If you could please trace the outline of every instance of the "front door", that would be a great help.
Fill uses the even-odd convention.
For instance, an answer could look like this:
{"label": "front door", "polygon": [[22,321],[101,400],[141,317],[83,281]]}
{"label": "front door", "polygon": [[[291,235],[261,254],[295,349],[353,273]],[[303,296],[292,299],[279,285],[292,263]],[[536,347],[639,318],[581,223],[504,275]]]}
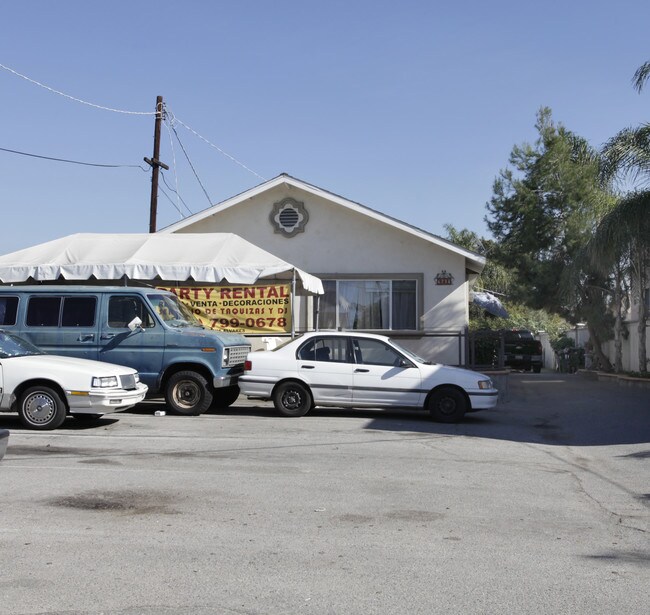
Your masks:
{"label": "front door", "polygon": [[419,407],[423,401],[420,372],[415,364],[391,347],[380,340],[364,338],[354,338],[353,344],[356,363],[353,375],[353,405],[372,406]]}
{"label": "front door", "polygon": [[[99,360],[131,367],[139,371],[141,380],[154,391],[158,385],[157,380],[162,369],[165,341],[165,332],[162,326],[155,318],[141,296],[125,293],[104,295],[105,302],[102,311],[100,334]],[[128,326],[137,316],[141,321],[141,326],[131,331]]]}

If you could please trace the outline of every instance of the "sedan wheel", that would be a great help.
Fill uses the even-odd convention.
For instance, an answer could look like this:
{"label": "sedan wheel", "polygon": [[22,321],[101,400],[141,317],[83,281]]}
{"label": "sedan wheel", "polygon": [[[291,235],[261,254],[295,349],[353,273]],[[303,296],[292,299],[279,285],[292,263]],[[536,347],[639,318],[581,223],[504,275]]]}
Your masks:
{"label": "sedan wheel", "polygon": [[465,414],[468,406],[466,398],[462,392],[452,387],[443,387],[432,392],[429,398],[428,405],[429,412],[434,420],[445,423],[455,423],[461,421]]}
{"label": "sedan wheel", "polygon": [[48,430],[55,429],[62,425],[66,417],[67,409],[63,401],[58,393],[50,387],[42,386],[29,387],[22,395],[19,404],[19,414],[21,421],[26,427],[38,430]]}
{"label": "sedan wheel", "polygon": [[273,400],[276,410],[285,416],[292,417],[297,417],[304,416],[311,408],[313,403],[311,395],[307,387],[297,382],[286,382],[278,385],[273,394]]}

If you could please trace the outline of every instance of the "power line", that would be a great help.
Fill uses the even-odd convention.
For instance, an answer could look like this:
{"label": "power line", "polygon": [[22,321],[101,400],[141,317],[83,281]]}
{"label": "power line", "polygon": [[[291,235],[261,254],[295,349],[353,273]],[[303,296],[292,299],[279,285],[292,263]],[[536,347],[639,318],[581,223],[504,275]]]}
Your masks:
{"label": "power line", "polygon": [[86,101],[75,97],[50,87],[26,76],[0,63],[0,68],[5,70],[25,80],[49,91],[79,103],[99,109],[123,114],[136,115],[155,115],[157,112],[141,112],[121,110],[92,103]]}
{"label": "power line", "polygon": [[[172,199],[165,191],[160,185],[159,189],[162,194],[169,200],[172,205],[178,212],[183,219],[185,217],[182,211]],[[164,176],[161,172],[161,176],[163,176],[163,181],[166,181],[164,180]]]}
{"label": "power line", "polygon": [[[178,200],[183,203],[183,204],[191,216],[194,213],[186,203],[177,190],[170,186],[166,179],[165,174],[161,172],[161,176],[167,188],[176,194]],[[178,210],[182,217],[186,217],[177,205],[176,208]]]}
{"label": "power line", "polygon": [[189,126],[180,120],[172,113],[168,111],[168,113],[171,117],[171,126],[176,122],[181,125],[209,145],[231,160],[263,181],[267,180],[262,176],[248,167],[237,159],[220,148],[201,135]]}
{"label": "power line", "polygon": [[209,203],[211,207],[213,203],[211,199],[201,181],[188,155],[186,150],[181,141],[175,128],[172,123],[171,129],[174,133],[183,152],[191,168]]}
{"label": "power line", "polygon": [[[168,187],[173,190],[176,194],[177,200],[177,205],[180,198],[180,194],[178,190],[178,177],[176,159],[173,136],[167,122],[165,122],[164,125],[167,131],[169,139],[172,157],[172,167],[174,176],[174,180],[176,188],[174,191],[167,183],[166,179],[163,174],[163,180]],[[177,209],[181,209],[177,206]]]}
{"label": "power line", "polygon": [[11,149],[0,147],[1,151],[42,159],[73,164],[88,166],[110,168],[139,168],[145,172],[149,170],[140,165],[116,164],[107,164],[93,163],[52,157],[19,151]]}
{"label": "power line", "polygon": [[[164,119],[169,121],[170,126],[192,170],[210,205],[212,205],[212,200],[200,179],[196,170],[174,126],[174,122],[177,122],[196,136],[228,158],[263,181],[266,179],[210,141],[186,124],[178,119],[172,114],[165,110]],[[35,85],[73,101],[98,109],[129,115],[157,115],[162,112],[158,108],[152,112],[142,112],[122,110],[89,102],[70,95],[46,85],[19,72],[5,65],[0,63],[0,68]],[[137,165],[116,165],[92,163],[38,155],[0,147],[1,151],[48,160],[88,166],[112,168],[127,167],[136,167],[146,172],[149,170]],[[166,186],[176,194],[178,199],[182,200],[178,191],[171,188],[165,179]],[[178,180],[176,176],[176,166],[173,167],[178,188]],[[183,203],[190,213],[193,213],[184,201]],[[170,133],[170,140],[173,149],[173,140]],[[180,212],[180,208],[175,204],[176,209]]]}

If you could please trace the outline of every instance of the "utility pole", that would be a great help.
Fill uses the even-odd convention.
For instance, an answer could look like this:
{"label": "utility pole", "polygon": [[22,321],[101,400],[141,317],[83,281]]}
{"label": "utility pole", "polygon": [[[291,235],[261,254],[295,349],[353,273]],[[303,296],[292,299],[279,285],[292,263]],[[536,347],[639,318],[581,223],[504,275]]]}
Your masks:
{"label": "utility pole", "polygon": [[156,233],[157,202],[158,188],[159,168],[161,167],[168,171],[169,166],[159,161],[160,141],[161,125],[164,109],[163,100],[163,96],[157,96],[156,105],[153,157],[150,159],[145,156],[144,161],[152,167],[152,180],[151,193],[150,212],[149,233]]}

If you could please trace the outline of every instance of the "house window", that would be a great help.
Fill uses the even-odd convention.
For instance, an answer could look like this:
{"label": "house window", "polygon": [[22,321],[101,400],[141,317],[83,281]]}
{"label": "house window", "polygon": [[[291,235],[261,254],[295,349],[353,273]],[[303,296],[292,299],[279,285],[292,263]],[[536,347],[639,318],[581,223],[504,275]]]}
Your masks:
{"label": "house window", "polygon": [[417,330],[416,299],[417,280],[379,280],[365,279],[363,280],[323,280],[325,294],[321,296],[318,323],[320,329],[363,330]]}

